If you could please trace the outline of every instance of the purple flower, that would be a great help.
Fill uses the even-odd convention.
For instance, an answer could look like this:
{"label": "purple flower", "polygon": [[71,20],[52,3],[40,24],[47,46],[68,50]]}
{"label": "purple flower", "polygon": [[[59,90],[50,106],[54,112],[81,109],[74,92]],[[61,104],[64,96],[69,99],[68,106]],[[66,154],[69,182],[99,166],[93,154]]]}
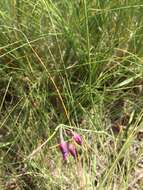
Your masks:
{"label": "purple flower", "polygon": [[63,160],[66,161],[67,159],[67,157],[69,152],[68,147],[68,143],[63,140],[62,140],[60,144],[59,143],[59,147],[63,156]]}
{"label": "purple flower", "polygon": [[69,144],[68,149],[71,154],[74,158],[75,160],[77,156],[77,151],[74,145],[73,144]]}
{"label": "purple flower", "polygon": [[82,145],[82,140],[80,135],[76,133],[73,133],[73,138],[77,144]]}

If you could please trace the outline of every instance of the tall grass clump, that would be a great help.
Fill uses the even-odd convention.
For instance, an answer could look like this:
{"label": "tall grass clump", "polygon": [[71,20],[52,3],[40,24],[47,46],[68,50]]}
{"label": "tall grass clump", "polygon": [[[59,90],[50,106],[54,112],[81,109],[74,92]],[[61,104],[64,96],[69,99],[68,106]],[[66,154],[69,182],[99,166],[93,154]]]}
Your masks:
{"label": "tall grass clump", "polygon": [[[84,190],[103,189],[111,190],[142,189],[143,185],[143,166],[142,162],[143,156],[143,129],[143,47],[143,0],[118,1],[110,0],[15,0],[0,0],[0,7],[0,189],[5,190],[76,190],[80,189]],[[60,151],[61,149],[64,159],[63,161]]]}

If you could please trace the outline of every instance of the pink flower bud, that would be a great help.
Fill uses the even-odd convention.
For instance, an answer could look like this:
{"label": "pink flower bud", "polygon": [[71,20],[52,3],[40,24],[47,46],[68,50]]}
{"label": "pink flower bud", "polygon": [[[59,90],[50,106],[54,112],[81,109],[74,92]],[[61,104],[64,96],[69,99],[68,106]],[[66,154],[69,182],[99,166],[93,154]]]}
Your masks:
{"label": "pink flower bud", "polygon": [[63,139],[59,145],[59,147],[63,156],[63,160],[66,161],[67,160],[68,152],[69,154],[68,146],[67,141],[66,143]]}
{"label": "pink flower bud", "polygon": [[77,156],[77,151],[74,145],[73,144],[69,144],[68,148],[69,150],[69,151],[74,158],[75,160]]}
{"label": "pink flower bud", "polygon": [[82,140],[80,135],[76,133],[73,133],[73,138],[77,144],[82,145]]}

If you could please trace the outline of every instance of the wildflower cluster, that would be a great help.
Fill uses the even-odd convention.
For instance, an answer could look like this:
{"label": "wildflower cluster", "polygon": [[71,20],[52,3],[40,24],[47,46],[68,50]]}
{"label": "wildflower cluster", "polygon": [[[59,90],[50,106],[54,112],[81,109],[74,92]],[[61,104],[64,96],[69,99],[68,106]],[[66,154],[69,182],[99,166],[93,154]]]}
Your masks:
{"label": "wildflower cluster", "polygon": [[81,147],[82,143],[82,140],[80,135],[74,132],[70,131],[71,132],[66,133],[71,136],[71,137],[75,143],[69,143],[64,140],[63,135],[60,135],[60,142],[59,147],[63,157],[63,160],[66,161],[67,159],[68,154],[70,153],[73,157],[75,160],[77,157],[77,150],[75,144],[76,143],[80,145]]}

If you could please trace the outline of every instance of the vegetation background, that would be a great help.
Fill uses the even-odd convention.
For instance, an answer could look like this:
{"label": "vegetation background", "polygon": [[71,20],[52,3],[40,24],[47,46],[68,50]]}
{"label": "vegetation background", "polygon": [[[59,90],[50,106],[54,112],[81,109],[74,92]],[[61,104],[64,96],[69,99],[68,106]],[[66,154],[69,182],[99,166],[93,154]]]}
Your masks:
{"label": "vegetation background", "polygon": [[[143,118],[143,4],[143,0],[19,0],[0,0],[0,189],[5,190],[92,190],[96,189],[119,190],[139,190],[143,189]],[[67,164],[63,163],[61,154],[58,148],[59,132],[59,126],[62,126],[64,130],[72,128],[82,136],[83,142],[82,147],[78,146],[79,158],[76,162],[70,155]]]}

